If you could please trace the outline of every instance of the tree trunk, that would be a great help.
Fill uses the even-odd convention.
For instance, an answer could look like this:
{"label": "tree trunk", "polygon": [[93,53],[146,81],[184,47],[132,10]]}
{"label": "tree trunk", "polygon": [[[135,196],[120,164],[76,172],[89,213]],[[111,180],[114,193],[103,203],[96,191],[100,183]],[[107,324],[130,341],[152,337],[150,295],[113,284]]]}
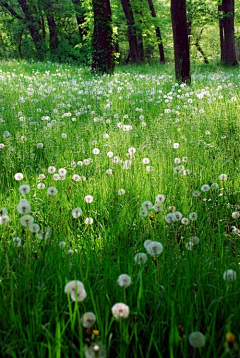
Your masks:
{"label": "tree trunk", "polygon": [[127,21],[128,33],[129,46],[130,50],[130,54],[131,62],[134,63],[140,63],[140,59],[137,40],[136,29],[132,10],[131,5],[129,0],[121,0],[122,5],[125,16]]}
{"label": "tree trunk", "polygon": [[222,0],[222,3],[218,8],[219,11],[223,13],[219,20],[220,37],[221,55],[221,61],[225,64],[237,65],[236,52],[235,52],[234,29],[234,0]]}
{"label": "tree trunk", "polygon": [[85,10],[82,5],[80,1],[81,0],[72,0],[72,4],[73,3],[76,15],[77,25],[78,23],[78,29],[81,42],[86,34],[87,36],[87,30],[82,28],[82,26],[85,22]]}
{"label": "tree trunk", "polygon": [[58,35],[57,26],[54,17],[54,10],[52,5],[52,1],[46,0],[44,0],[43,5],[44,11],[46,15],[49,31],[49,46],[51,54],[52,55],[56,55],[59,43],[58,39]]}
{"label": "tree trunk", "polygon": [[92,0],[94,15],[94,29],[92,41],[93,45],[93,49],[92,70],[95,70],[103,74],[104,73],[112,74],[114,71],[114,64],[115,66],[114,57],[113,32],[112,27],[112,16],[110,4],[110,0]]}
{"label": "tree trunk", "polygon": [[189,46],[187,25],[186,10],[186,0],[171,0],[171,11],[173,34],[174,46],[175,68],[175,73],[176,81],[180,83],[181,82],[185,83],[190,84],[191,80],[190,71],[190,63]]}
{"label": "tree trunk", "polygon": [[26,1],[27,0],[18,0],[26,19],[28,28],[35,46],[37,56],[39,60],[43,60],[45,57],[46,48],[45,43],[40,33],[41,27],[41,21],[37,18],[38,16],[36,7],[30,11],[29,7]]}
{"label": "tree trunk", "polygon": [[[162,40],[160,29],[158,26],[155,28],[156,36],[158,39],[158,46],[160,58],[160,62],[164,64],[165,62],[164,50]],[[148,2],[152,17],[155,18],[156,18],[156,14],[154,6],[152,0],[148,0]]]}

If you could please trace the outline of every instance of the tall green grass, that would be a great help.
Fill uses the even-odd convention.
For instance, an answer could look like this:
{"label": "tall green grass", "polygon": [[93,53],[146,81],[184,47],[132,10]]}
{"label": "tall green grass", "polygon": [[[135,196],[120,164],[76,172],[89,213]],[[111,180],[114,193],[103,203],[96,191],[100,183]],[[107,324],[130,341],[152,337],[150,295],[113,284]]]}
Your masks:
{"label": "tall green grass", "polygon": [[[0,150],[0,177],[1,207],[6,207],[10,221],[0,226],[0,275],[1,279],[0,332],[0,356],[8,357],[84,357],[85,347],[95,343],[101,348],[98,354],[88,356],[129,357],[237,357],[240,338],[239,237],[239,219],[234,219],[231,213],[240,211],[239,148],[239,70],[202,66],[194,68],[191,87],[175,85],[172,67],[119,67],[113,77],[91,75],[88,69],[50,63],[1,62],[0,83],[0,142],[4,145]],[[23,197],[32,205],[30,214],[43,232],[43,240],[20,223],[21,214],[15,209]],[[138,265],[134,260],[136,253],[146,253],[145,240],[160,241],[164,251],[158,256],[149,256],[145,265]],[[70,280],[81,280],[88,295],[82,302],[73,302],[63,289]],[[166,198],[159,212],[150,209],[145,216],[139,215],[144,201],[151,201],[154,205],[157,194],[163,194]],[[130,313],[127,319],[115,320],[110,309],[117,301],[129,305]],[[178,210],[186,219],[194,211],[199,217],[187,225],[179,221],[166,223],[165,216]],[[200,330],[205,336],[206,342],[202,348],[193,348],[188,341],[189,333]],[[96,315],[96,322],[90,331],[83,327],[81,317],[90,310]],[[48,171],[50,166],[67,170],[64,180],[55,181]],[[117,285],[118,275],[127,273],[133,281],[129,287],[122,288]],[[236,271],[236,279],[231,282],[222,278],[227,269]],[[21,184],[28,184],[32,190],[24,196],[18,191]],[[76,219],[72,215],[72,210],[77,207],[82,208],[82,215]],[[225,335],[231,331],[235,337],[234,343],[227,343]],[[189,246],[189,239],[194,236],[199,237],[199,244]],[[59,191],[53,196],[46,194],[51,185]],[[85,195],[93,195],[93,202],[89,204],[84,201]],[[14,180],[15,173],[22,173],[24,177],[21,181]],[[21,238],[20,247],[14,243],[13,237]],[[73,174],[78,174],[84,180],[74,181]],[[200,189],[206,183],[211,189],[205,192]],[[86,218],[93,218],[92,225],[85,224]],[[227,174],[227,180],[220,180],[220,174]],[[38,189],[38,183],[45,183],[45,189]],[[137,150],[131,156],[128,150],[133,147]],[[96,155],[91,151],[97,147],[101,152]],[[78,163],[91,158],[89,165]],[[119,157],[119,163],[112,163],[115,156]],[[149,158],[149,164],[143,164],[143,158]],[[216,190],[211,187],[212,183],[218,183]],[[39,174],[44,174],[46,179],[39,179]],[[126,190],[124,195],[119,194],[120,189]],[[125,160],[132,160],[129,168]],[[179,148],[174,148],[174,143],[179,143]],[[107,169],[112,169],[112,174],[107,174]],[[199,191],[195,198],[192,191]]]}

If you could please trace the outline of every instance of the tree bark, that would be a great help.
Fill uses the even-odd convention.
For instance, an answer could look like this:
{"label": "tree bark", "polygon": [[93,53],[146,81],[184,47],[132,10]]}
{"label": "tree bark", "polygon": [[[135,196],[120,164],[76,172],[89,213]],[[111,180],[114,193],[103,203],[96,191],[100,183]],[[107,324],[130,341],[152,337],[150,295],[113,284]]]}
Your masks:
{"label": "tree bark", "polygon": [[185,83],[190,84],[191,80],[190,71],[190,63],[189,46],[187,25],[186,10],[186,0],[171,0],[171,11],[173,34],[174,46],[175,68],[175,73],[176,81],[180,83],[181,82]]}
{"label": "tree bark", "polygon": [[56,52],[58,48],[59,43],[58,38],[58,34],[57,27],[54,16],[54,10],[52,5],[52,1],[46,0],[43,2],[44,11],[46,15],[49,31],[49,45],[50,51],[52,55],[56,55]]}
{"label": "tree bark", "polygon": [[81,42],[85,36],[87,35],[87,30],[82,28],[82,26],[85,22],[85,11],[80,0],[72,0],[72,4],[73,3],[76,15],[77,25],[78,23],[78,29]]}
{"label": "tree bark", "polygon": [[45,43],[40,33],[41,27],[41,21],[37,18],[38,16],[38,12],[36,7],[30,10],[30,9],[26,0],[17,0],[20,5],[25,16],[31,36],[35,46],[36,52],[36,54],[39,60],[43,60],[45,57],[46,48]]}
{"label": "tree bark", "polygon": [[94,15],[94,29],[92,41],[93,45],[93,50],[92,69],[103,74],[104,73],[112,74],[114,71],[114,64],[115,66],[114,55],[113,35],[112,26],[112,16],[110,4],[110,0],[92,0]]}
{"label": "tree bark", "polygon": [[[155,28],[156,36],[158,39],[158,46],[160,58],[160,62],[164,64],[165,62],[165,58],[163,45],[162,40],[160,29],[158,26]],[[152,17],[155,18],[156,18],[156,14],[153,2],[151,1],[153,0],[148,0],[148,2]]]}
{"label": "tree bark", "polygon": [[219,11],[222,12],[222,16],[220,16],[219,22],[220,38],[221,56],[221,60],[224,64],[237,65],[237,61],[235,49],[234,32],[234,0],[222,0],[222,4],[218,8]]}
{"label": "tree bark", "polygon": [[125,16],[127,21],[128,33],[129,46],[130,50],[130,54],[131,62],[134,63],[140,63],[140,58],[139,54],[137,37],[135,24],[132,10],[131,5],[129,0],[121,0],[121,2]]}

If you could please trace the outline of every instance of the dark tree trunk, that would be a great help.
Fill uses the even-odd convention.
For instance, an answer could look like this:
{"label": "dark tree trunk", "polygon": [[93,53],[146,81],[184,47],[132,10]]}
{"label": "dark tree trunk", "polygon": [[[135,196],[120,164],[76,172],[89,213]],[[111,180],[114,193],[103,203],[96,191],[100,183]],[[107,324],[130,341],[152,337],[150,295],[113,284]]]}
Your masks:
{"label": "dark tree trunk", "polygon": [[[144,62],[144,45],[142,33],[142,12],[141,10],[139,11],[135,11],[136,15],[137,15],[138,23],[137,29],[136,31],[137,35],[137,39],[139,55],[140,62]],[[140,4],[142,8],[142,0],[140,0]]]}
{"label": "dark tree trunk", "polygon": [[175,73],[176,81],[180,83],[181,82],[185,83],[190,84],[191,80],[190,71],[190,62],[189,47],[188,34],[186,12],[186,0],[171,0],[171,11],[173,34],[174,46],[175,68]]}
{"label": "dark tree trunk", "polygon": [[54,17],[54,10],[52,5],[52,1],[46,0],[44,0],[43,5],[44,11],[46,15],[49,31],[49,46],[51,54],[52,55],[56,55],[59,43],[58,38],[58,32],[56,23]]}
{"label": "dark tree trunk", "polygon": [[92,41],[93,45],[93,49],[92,70],[95,70],[103,74],[104,73],[112,74],[114,71],[114,64],[115,66],[114,55],[113,35],[112,26],[112,16],[110,4],[110,0],[92,0],[94,15],[94,29]]}
{"label": "dark tree trunk", "polygon": [[125,16],[127,21],[128,33],[129,46],[130,50],[130,54],[131,62],[134,63],[139,63],[140,59],[138,47],[137,37],[135,24],[132,10],[131,5],[129,0],[121,0],[122,5]]}
{"label": "dark tree trunk", "polygon": [[58,48],[58,43],[57,28],[55,20],[53,14],[49,14],[47,15],[47,19],[49,30],[49,43],[50,51],[53,55],[55,53]]}
{"label": "dark tree trunk", "polygon": [[81,42],[85,36],[87,35],[87,29],[85,29],[81,26],[85,23],[85,9],[84,9],[80,0],[72,0],[72,2],[74,5],[74,7],[76,15],[77,25],[78,23],[78,29]]}
{"label": "dark tree trunk", "polygon": [[43,60],[45,57],[46,48],[45,43],[42,37],[40,32],[41,28],[41,22],[38,18],[38,12],[36,7],[33,7],[35,8],[30,10],[30,9],[26,1],[27,0],[18,0],[26,19],[28,28],[35,46],[36,52],[36,54],[39,60]]}
{"label": "dark tree trunk", "polygon": [[225,64],[237,65],[236,52],[235,52],[234,29],[234,0],[222,0],[222,4],[220,5],[218,9],[222,12],[222,16],[219,20],[220,35],[221,57],[221,61]]}
{"label": "dark tree trunk", "polygon": [[[158,39],[158,46],[159,50],[160,60],[161,63],[165,63],[164,49],[163,46],[161,34],[160,29],[158,26],[155,28],[156,36]],[[148,0],[148,2],[152,17],[155,18],[156,18],[156,14],[154,6],[152,0]]]}
{"label": "dark tree trunk", "polygon": [[209,64],[209,62],[206,55],[201,46],[199,42],[203,31],[203,30],[202,28],[198,37],[196,39],[195,45],[197,49],[200,53],[202,56],[204,60],[205,65],[206,64]]}

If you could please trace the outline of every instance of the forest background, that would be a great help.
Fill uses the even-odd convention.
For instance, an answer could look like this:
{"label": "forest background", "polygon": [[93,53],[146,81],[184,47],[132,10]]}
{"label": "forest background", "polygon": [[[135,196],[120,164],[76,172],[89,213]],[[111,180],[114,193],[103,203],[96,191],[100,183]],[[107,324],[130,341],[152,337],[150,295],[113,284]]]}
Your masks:
{"label": "forest background", "polygon": [[[83,0],[0,0],[0,58],[15,58],[43,60],[58,62],[65,62],[78,64],[91,65],[93,54],[94,30],[94,11],[98,5],[99,1]],[[112,0],[110,4],[112,17],[113,50],[116,63],[124,64],[135,63],[145,63],[172,62],[174,58],[172,25],[171,20],[171,5],[169,0]],[[219,33],[220,23],[223,16],[220,2],[216,0],[187,0],[186,5],[188,36],[189,40],[191,61],[214,62],[220,62],[221,58],[220,37]],[[237,61],[240,57],[240,4],[238,1],[235,5],[235,23],[234,36]],[[131,52],[131,35],[136,36],[137,50],[136,57]],[[224,2],[235,4],[232,0]],[[232,13],[228,13],[225,17],[230,17]]]}

